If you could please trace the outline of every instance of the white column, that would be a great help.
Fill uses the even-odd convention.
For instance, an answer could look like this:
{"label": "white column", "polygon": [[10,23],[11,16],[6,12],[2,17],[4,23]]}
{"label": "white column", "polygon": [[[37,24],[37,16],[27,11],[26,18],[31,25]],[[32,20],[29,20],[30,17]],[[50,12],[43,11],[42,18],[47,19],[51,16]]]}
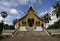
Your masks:
{"label": "white column", "polygon": [[21,26],[23,27],[20,27],[20,31],[27,31],[26,27],[25,26]]}
{"label": "white column", "polygon": [[36,31],[42,31],[43,30],[42,27],[38,26],[37,25],[36,29],[33,30]]}

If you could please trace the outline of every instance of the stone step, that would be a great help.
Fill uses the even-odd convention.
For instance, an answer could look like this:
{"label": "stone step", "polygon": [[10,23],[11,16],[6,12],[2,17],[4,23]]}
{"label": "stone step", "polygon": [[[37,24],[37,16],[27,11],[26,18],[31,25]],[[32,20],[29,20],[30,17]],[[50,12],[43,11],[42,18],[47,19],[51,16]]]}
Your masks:
{"label": "stone step", "polygon": [[47,36],[47,34],[43,31],[31,31],[33,32],[27,31],[29,32],[25,31],[21,31],[20,33],[19,31],[20,35],[35,35],[36,36],[43,35]]}
{"label": "stone step", "polygon": [[19,31],[42,31],[43,30],[42,27],[35,27],[37,28],[33,27],[27,27],[27,30],[26,27],[22,26],[24,27],[20,27]]}

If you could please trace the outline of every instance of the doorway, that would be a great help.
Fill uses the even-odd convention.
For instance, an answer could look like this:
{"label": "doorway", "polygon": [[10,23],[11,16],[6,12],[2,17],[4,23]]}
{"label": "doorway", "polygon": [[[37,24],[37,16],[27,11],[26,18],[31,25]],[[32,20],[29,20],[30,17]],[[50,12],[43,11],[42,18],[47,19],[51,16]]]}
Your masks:
{"label": "doorway", "polygon": [[29,27],[32,27],[34,24],[34,18],[28,18],[28,23]]}

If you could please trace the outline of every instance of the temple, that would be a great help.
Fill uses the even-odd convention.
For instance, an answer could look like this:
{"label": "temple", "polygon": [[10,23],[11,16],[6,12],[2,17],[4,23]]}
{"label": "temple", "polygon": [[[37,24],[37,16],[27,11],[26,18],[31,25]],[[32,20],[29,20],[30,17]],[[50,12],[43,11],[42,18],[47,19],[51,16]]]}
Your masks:
{"label": "temple", "polygon": [[46,21],[38,16],[36,11],[34,9],[32,5],[31,4],[25,13],[25,15],[19,19],[18,20],[16,24],[16,26],[18,29],[19,27],[21,31],[27,31],[28,29],[32,29],[34,31],[41,31],[43,27],[46,28]]}

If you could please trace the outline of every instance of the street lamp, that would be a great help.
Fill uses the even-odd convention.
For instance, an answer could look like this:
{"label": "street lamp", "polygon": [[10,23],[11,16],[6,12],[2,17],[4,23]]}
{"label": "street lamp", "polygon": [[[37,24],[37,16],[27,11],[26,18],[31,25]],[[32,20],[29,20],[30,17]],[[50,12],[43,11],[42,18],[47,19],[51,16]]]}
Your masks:
{"label": "street lamp", "polygon": [[4,19],[3,22],[4,22],[6,17],[8,16],[7,12],[3,11],[2,10],[1,15]]}

